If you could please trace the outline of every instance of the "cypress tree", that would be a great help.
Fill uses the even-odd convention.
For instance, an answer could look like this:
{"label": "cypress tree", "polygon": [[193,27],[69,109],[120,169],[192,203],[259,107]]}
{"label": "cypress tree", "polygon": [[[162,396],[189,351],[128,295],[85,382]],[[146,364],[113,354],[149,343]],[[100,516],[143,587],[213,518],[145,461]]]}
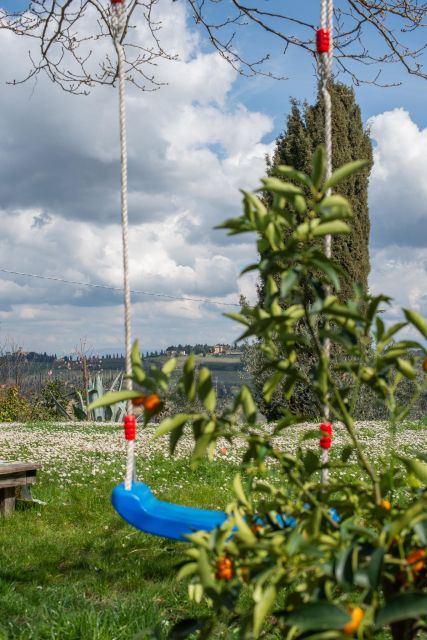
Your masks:
{"label": "cypress tree", "polygon": [[[372,159],[372,145],[368,133],[363,126],[360,109],[355,100],[354,90],[340,83],[334,83],[331,87],[332,111],[332,126],[333,170],[348,162],[359,159],[370,159],[370,166],[347,180],[335,190],[347,198],[353,208],[352,233],[334,238],[332,251],[334,259],[345,272],[342,279],[340,298],[344,300],[352,297],[354,284],[358,284],[364,292],[368,292],[369,258],[369,237],[370,227],[368,207],[368,182]],[[288,118],[286,131],[278,138],[271,165],[285,164],[307,173],[311,173],[311,159],[316,147],[324,142],[324,108],[323,99],[319,99],[315,105],[304,104],[301,109],[297,102],[293,99],[291,113]]]}
{"label": "cypress tree", "polygon": [[[366,169],[345,181],[335,191],[348,199],[353,209],[352,232],[348,235],[344,235],[334,238],[332,249],[333,260],[342,268],[340,299],[345,300],[354,297],[354,286],[358,285],[364,293],[368,293],[368,277],[370,268],[369,255],[369,235],[370,227],[368,207],[368,181],[372,163],[372,145],[368,133],[363,126],[360,109],[355,100],[354,90],[340,83],[332,83],[330,89],[332,104],[332,122],[333,170],[348,162],[359,159],[366,159],[371,162]],[[276,145],[272,158],[267,160],[267,173],[271,174],[275,165],[290,165],[306,173],[311,174],[311,160],[316,147],[324,142],[324,105],[323,98],[319,97],[315,105],[301,104],[293,99],[291,103],[291,110],[284,133],[277,138]],[[262,401],[262,385],[267,374],[261,374],[264,361],[261,351],[255,347],[247,357],[246,368],[252,373],[255,394],[268,419],[276,419],[280,414],[279,410],[283,402],[280,391],[268,406]],[[296,411],[315,415],[316,409],[311,400],[310,389],[298,389],[290,401],[290,407]],[[261,304],[264,296],[264,283],[260,282],[258,289]],[[302,364],[308,367],[310,362]]]}

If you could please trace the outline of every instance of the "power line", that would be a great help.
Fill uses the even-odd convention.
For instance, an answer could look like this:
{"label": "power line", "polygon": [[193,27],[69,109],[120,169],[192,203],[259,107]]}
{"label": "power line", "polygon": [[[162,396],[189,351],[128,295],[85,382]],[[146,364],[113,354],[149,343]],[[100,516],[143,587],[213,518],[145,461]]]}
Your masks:
{"label": "power line", "polygon": [[[16,271],[0,268],[0,272],[8,274],[34,278],[58,282],[66,284],[82,286],[123,292],[123,288],[100,284],[76,281],[52,276],[45,276],[38,274],[34,274]],[[132,289],[131,293],[182,301],[202,302],[220,306],[225,306],[240,307],[240,304],[221,301],[217,301],[207,298],[197,298],[185,296],[180,297],[164,293],[154,292],[150,292]]]}

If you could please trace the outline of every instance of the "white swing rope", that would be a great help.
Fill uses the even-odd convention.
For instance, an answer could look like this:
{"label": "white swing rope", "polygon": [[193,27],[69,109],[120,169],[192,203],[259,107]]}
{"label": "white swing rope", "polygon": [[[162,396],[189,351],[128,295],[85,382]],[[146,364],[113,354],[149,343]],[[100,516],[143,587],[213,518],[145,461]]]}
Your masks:
{"label": "white swing rope", "polygon": [[[326,164],[326,181],[332,174],[332,112],[331,97],[328,88],[331,79],[331,75],[333,58],[333,0],[321,0],[320,28],[328,31],[330,44],[328,52],[318,53],[318,59],[319,85],[324,101]],[[327,258],[331,258],[332,252],[332,239],[330,234],[325,237],[325,254]],[[321,462],[323,467],[329,462],[329,448],[322,448],[321,453]],[[327,468],[322,468],[321,475],[321,482],[325,484],[329,481],[329,471]],[[326,337],[325,344],[325,350],[328,360],[330,356],[330,339]],[[329,406],[325,405],[323,409],[324,419],[329,422],[330,416]],[[330,188],[325,195],[329,196],[331,192]]]}
{"label": "white swing rope", "polygon": [[[120,131],[121,170],[121,210],[123,257],[124,299],[125,353],[125,369],[126,373],[125,386],[127,390],[132,390],[132,381],[130,377],[132,372],[131,359],[131,304],[129,278],[129,261],[127,175],[127,147],[125,91],[124,52],[121,40],[126,24],[126,7],[124,2],[115,0],[112,5],[112,31],[118,59],[119,103]],[[329,32],[330,43],[329,50],[318,55],[319,86],[324,99],[325,113],[326,180],[332,175],[332,125],[331,98],[328,87],[330,81],[333,56],[333,0],[321,0],[320,26]],[[130,438],[127,442],[127,455],[125,481],[125,489],[130,491],[135,474],[135,440]],[[325,238],[325,253],[327,257],[331,257],[332,237],[328,234]],[[322,466],[329,462],[329,449],[323,448],[321,455]],[[321,475],[321,483],[327,483],[329,479],[329,470],[323,467]],[[127,416],[133,416],[133,410],[132,401],[127,401]],[[325,349],[328,359],[330,355],[330,341],[328,337],[325,342]],[[324,418],[328,421],[330,416],[329,407],[324,405]],[[330,195],[329,189],[326,195]]]}
{"label": "white swing rope", "polygon": [[[126,390],[132,390],[132,381],[130,377],[132,373],[131,356],[131,302],[129,276],[129,249],[128,216],[127,134],[126,127],[125,82],[125,59],[122,38],[126,23],[126,7],[125,2],[114,2],[112,6],[112,32],[118,59],[119,116],[120,130],[121,193],[121,214],[123,261],[124,295],[125,360],[125,386]],[[130,491],[135,475],[135,439],[127,439],[127,454],[125,480],[125,489]],[[133,406],[130,399],[127,403],[127,416],[133,416]]]}

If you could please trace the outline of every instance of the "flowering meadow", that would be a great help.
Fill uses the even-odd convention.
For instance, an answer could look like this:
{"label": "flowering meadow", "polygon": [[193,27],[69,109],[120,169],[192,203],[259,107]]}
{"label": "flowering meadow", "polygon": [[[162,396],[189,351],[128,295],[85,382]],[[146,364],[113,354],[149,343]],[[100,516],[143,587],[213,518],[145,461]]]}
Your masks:
{"label": "flowering meadow", "polygon": [[[183,560],[186,545],[148,536],[131,528],[118,517],[110,505],[111,488],[123,479],[125,448],[120,425],[80,423],[53,423],[21,424],[0,424],[0,460],[32,460],[43,465],[33,489],[33,496],[46,503],[27,507],[19,506],[11,517],[0,520],[0,640],[122,640],[150,638],[165,638],[176,621],[192,615],[203,613],[205,605],[188,602],[186,582],[176,582],[174,567]],[[233,496],[228,488],[240,462],[244,442],[219,441],[212,463],[204,462],[192,470],[188,461],[192,438],[183,438],[174,457],[169,457],[167,436],[153,441],[154,426],[140,432],[137,447],[137,467],[139,477],[150,485],[158,496],[168,500],[210,508],[224,508]],[[388,431],[386,423],[363,422],[356,424],[363,445],[378,464],[387,449]],[[418,450],[427,451],[427,426],[420,423],[407,423],[398,427],[397,440],[402,451]],[[276,444],[285,450],[293,451],[313,425],[304,425],[289,429],[276,439]],[[337,455],[348,442],[343,429],[335,425],[333,455]],[[234,638],[235,632],[220,626],[217,637]],[[341,473],[357,474],[357,465],[351,465]],[[306,440],[304,447],[317,447],[317,440]]]}
{"label": "flowering meadow", "polygon": [[[52,479],[60,481],[64,486],[69,485],[76,487],[88,486],[100,476],[107,478],[113,483],[122,481],[125,464],[125,440],[121,437],[121,425],[59,422],[34,424],[0,423],[0,459],[11,460],[28,460],[41,463],[43,467],[40,477],[42,485]],[[155,425],[139,432],[136,449],[138,476],[149,484],[154,481],[157,491],[168,492],[171,487],[163,481],[156,469],[159,456],[169,461],[180,460],[179,469],[187,459],[194,443],[190,435],[180,441],[172,460],[169,455],[169,443],[167,435],[154,440]],[[361,442],[374,462],[379,463],[382,456],[387,454],[387,443],[390,436],[386,421],[373,422],[356,422],[357,432]],[[427,452],[427,422],[405,422],[398,427],[396,444],[402,453],[410,453],[412,448]],[[294,452],[304,435],[317,425],[304,424],[289,429],[274,440],[276,445],[284,451]],[[239,465],[244,444],[243,440],[236,439],[231,446],[226,440],[219,440],[214,459],[233,465]],[[337,423],[334,427],[333,452],[338,451],[350,442],[346,432]],[[180,479],[177,488],[191,482],[189,477],[184,476],[179,472]],[[317,444],[307,440],[303,446],[314,448]],[[269,425],[261,425],[260,430],[273,430]]]}

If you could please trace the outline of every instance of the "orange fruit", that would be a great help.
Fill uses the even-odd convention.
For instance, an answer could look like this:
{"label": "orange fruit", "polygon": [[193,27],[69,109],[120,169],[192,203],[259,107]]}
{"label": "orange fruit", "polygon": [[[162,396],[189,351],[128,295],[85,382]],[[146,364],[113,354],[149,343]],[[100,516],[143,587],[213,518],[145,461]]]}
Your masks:
{"label": "orange fruit", "polygon": [[383,509],[388,510],[392,509],[391,508],[391,502],[386,499],[382,499],[380,503],[380,505]]}
{"label": "orange fruit", "polygon": [[147,396],[146,396],[143,403],[142,403],[144,407],[147,411],[153,411],[159,407],[161,403],[161,400],[157,394],[151,394]]}
{"label": "orange fruit", "polygon": [[146,397],[145,395],[141,395],[137,397],[132,399],[132,402],[133,406],[139,406],[144,405],[144,404]]}
{"label": "orange fruit", "polygon": [[425,559],[426,554],[423,549],[417,549],[409,554],[406,558],[407,565],[410,565],[411,569],[414,574],[419,572],[425,567],[426,561],[426,557]]}
{"label": "orange fruit", "polygon": [[219,580],[224,580],[228,581],[231,580],[234,574],[234,568],[232,559],[225,556],[220,556],[217,561],[216,566],[216,578]]}
{"label": "orange fruit", "polygon": [[260,534],[263,530],[263,529],[262,525],[255,523],[253,524],[252,524],[250,528],[253,534],[254,533],[256,535]]}
{"label": "orange fruit", "polygon": [[344,625],[342,630],[345,635],[353,635],[358,629],[364,617],[364,613],[363,609],[359,607],[352,608],[349,612],[351,616],[351,621]]}

